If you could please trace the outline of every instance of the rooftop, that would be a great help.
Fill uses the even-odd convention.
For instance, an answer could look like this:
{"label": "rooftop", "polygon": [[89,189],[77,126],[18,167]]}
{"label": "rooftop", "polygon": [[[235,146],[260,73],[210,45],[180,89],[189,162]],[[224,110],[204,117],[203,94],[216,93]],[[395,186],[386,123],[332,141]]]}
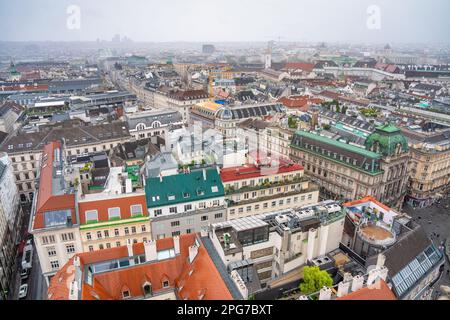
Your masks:
{"label": "rooftop", "polygon": [[[225,282],[224,275],[219,272],[197,234],[186,234],[176,238],[169,238],[157,240],[154,244],[150,243],[146,244],[142,243],[108,249],[78,254],[81,274],[76,272],[77,268],[73,258],[52,278],[48,291],[48,299],[53,300],[66,300],[70,298],[70,287],[68,283],[81,279],[81,286],[76,299],[81,300],[124,300],[123,292],[128,291],[128,299],[158,298],[158,295],[173,292],[178,299],[195,300],[229,300],[233,298]],[[156,258],[146,254],[145,245],[156,245]],[[197,248],[196,253],[191,261],[191,248]],[[144,285],[151,285],[150,293],[144,290]],[[175,242],[179,242],[180,252],[176,253]]]}

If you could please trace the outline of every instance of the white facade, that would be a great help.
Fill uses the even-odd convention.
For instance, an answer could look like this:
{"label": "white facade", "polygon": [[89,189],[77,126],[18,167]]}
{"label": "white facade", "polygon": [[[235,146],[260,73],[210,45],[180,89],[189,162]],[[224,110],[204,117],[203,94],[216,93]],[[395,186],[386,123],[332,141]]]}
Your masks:
{"label": "white facade", "polygon": [[17,211],[19,203],[19,198],[17,188],[14,177],[12,168],[12,164],[6,153],[0,153],[0,161],[4,166],[3,174],[1,174],[0,179],[0,205],[8,223],[14,224],[15,218]]}

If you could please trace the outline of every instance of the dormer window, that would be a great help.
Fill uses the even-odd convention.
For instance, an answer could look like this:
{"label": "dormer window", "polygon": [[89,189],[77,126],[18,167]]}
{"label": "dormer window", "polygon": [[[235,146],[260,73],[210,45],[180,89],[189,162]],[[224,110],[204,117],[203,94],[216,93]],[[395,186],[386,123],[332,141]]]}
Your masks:
{"label": "dormer window", "polygon": [[147,296],[152,295],[152,287],[150,283],[149,282],[145,282],[147,283],[144,283],[143,288],[144,296]]}
{"label": "dormer window", "polygon": [[169,287],[169,282],[170,281],[166,280],[162,282],[162,287],[165,288]]}
{"label": "dormer window", "polygon": [[122,293],[122,297],[125,299],[130,297],[130,293],[129,290],[123,290]]}

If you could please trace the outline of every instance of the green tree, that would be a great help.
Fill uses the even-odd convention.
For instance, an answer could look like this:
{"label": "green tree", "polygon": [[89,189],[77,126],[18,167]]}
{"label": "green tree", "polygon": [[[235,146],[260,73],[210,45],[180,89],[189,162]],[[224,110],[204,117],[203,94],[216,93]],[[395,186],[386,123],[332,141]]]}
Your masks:
{"label": "green tree", "polygon": [[303,294],[308,295],[318,291],[324,286],[330,287],[333,285],[333,281],[330,275],[326,271],[320,270],[320,268],[316,266],[306,266],[303,271],[304,275],[303,280],[299,287]]}
{"label": "green tree", "polygon": [[288,124],[289,128],[296,129],[297,127],[297,121],[294,117],[290,116],[288,119]]}

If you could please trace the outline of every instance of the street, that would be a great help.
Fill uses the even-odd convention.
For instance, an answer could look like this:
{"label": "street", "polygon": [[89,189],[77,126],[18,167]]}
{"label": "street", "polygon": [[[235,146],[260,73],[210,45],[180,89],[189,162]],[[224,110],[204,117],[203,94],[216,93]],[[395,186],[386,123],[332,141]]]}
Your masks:
{"label": "street", "polygon": [[[34,243],[33,244],[33,258],[32,267],[31,271],[27,280],[22,283],[28,283],[28,292],[26,300],[45,300],[47,296],[47,286],[44,278],[41,271],[39,262]],[[18,254],[16,258],[16,273],[12,281],[13,285],[10,294],[10,299],[17,300],[20,286],[22,282],[20,275],[22,269],[21,268],[22,254]],[[30,208],[25,206],[24,205],[25,220],[23,224],[21,233],[22,235],[22,239],[25,239],[28,228],[29,216]]]}
{"label": "street", "polygon": [[[445,207],[450,205],[450,199],[443,199],[439,204],[435,204],[429,207],[419,209],[415,209],[408,205],[403,208],[403,211],[410,215],[414,220],[416,222],[422,226],[437,248],[441,245],[444,240],[450,237],[450,209]],[[450,268],[449,260],[446,258],[444,271],[440,279],[436,283],[433,288],[438,291],[441,285],[450,285],[450,275],[446,273]]]}

